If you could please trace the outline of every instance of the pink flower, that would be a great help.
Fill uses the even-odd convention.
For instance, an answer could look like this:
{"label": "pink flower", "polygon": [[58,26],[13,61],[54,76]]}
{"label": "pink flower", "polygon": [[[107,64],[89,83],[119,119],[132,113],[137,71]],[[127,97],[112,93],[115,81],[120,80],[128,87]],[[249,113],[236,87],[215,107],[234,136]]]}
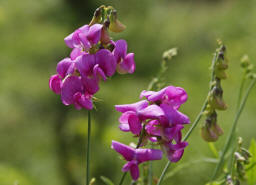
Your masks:
{"label": "pink flower", "polygon": [[176,144],[174,144],[170,142],[168,143],[169,142],[162,144],[163,148],[167,154],[168,159],[172,162],[177,162],[181,159],[182,155],[183,157],[184,149],[188,144],[187,142],[180,142]]}
{"label": "pink flower", "polygon": [[71,48],[78,48],[83,49],[86,51],[88,51],[91,47],[99,42],[101,37],[101,33],[103,26],[100,24],[95,24],[91,26],[87,25],[85,25],[81,27],[74,32],[67,36],[64,40],[67,46]]}
{"label": "pink flower", "polygon": [[161,150],[153,149],[135,149],[123,144],[116,141],[112,141],[112,149],[113,149],[122,155],[126,161],[129,161],[123,166],[122,171],[125,172],[130,171],[131,177],[132,175],[132,179],[136,181],[139,177],[139,169],[138,165],[141,163],[148,161],[156,160],[160,160],[162,157],[162,152]]}
{"label": "pink flower", "polygon": [[186,91],[182,88],[180,87],[168,86],[157,92],[153,91],[147,91],[145,90],[141,92],[140,97],[141,98],[146,97],[147,100],[158,104],[167,104],[172,106],[176,109],[177,109],[181,106],[180,105],[186,102],[188,96],[187,95]]}
{"label": "pink flower", "polygon": [[142,128],[142,122],[148,119],[163,119],[164,115],[164,113],[160,107],[156,105],[149,105],[148,107],[148,102],[145,100],[136,103],[121,105],[117,105],[115,106],[116,110],[123,113],[119,119],[120,123],[120,124],[119,128],[123,131],[130,131],[137,136],[140,132]]}
{"label": "pink flower", "polygon": [[128,53],[127,55],[127,44],[125,40],[119,40],[115,42],[115,48],[113,52],[117,62],[117,71],[121,74],[129,73],[133,73],[134,72],[136,67],[135,66],[134,57],[134,53]]}

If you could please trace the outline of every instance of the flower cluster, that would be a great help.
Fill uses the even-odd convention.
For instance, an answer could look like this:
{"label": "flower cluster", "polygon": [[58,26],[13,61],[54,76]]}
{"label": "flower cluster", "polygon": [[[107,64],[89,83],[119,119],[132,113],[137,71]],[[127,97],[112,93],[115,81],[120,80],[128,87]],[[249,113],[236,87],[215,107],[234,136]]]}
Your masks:
{"label": "flower cluster", "polygon": [[[135,168],[132,164],[137,165],[142,162],[152,160],[161,159],[162,151],[166,153],[168,158],[172,162],[176,162],[180,160],[183,154],[185,148],[189,143],[182,141],[182,134],[181,130],[184,128],[184,124],[191,123],[188,117],[179,111],[180,106],[187,101],[187,94],[184,89],[180,88],[181,87],[168,86],[157,92],[153,91],[142,91],[140,97],[141,98],[145,97],[146,99],[133,104],[117,105],[115,106],[116,110],[122,113],[119,119],[120,124],[119,127],[121,131],[130,132],[136,136],[139,136],[141,143],[138,144],[137,148],[141,147],[146,145],[148,140],[160,146],[162,150],[150,149],[135,149],[113,141],[112,144],[112,148],[123,155],[128,162],[123,168],[124,172],[130,170],[132,178],[136,181],[139,176],[137,166],[135,171]],[[126,156],[126,152],[133,151],[133,155],[128,159]],[[141,153],[145,154],[139,160],[137,154],[137,153]],[[123,148],[121,153],[119,148]]]}
{"label": "flower cluster", "polygon": [[206,119],[205,123],[201,129],[201,134],[203,139],[208,142],[213,142],[217,140],[219,136],[223,134],[222,130],[217,123],[217,114],[216,110],[225,110],[227,109],[227,105],[225,103],[223,99],[223,90],[221,86],[221,80],[225,79],[227,78],[226,71],[228,68],[228,62],[225,56],[224,55],[226,51],[226,50],[225,46],[220,43],[219,42],[220,46],[216,51],[215,58],[213,65],[213,80],[210,85],[211,85],[211,89],[208,96],[208,99],[205,113],[207,118]]}
{"label": "flower cluster", "polygon": [[[133,73],[135,69],[134,54],[132,53],[127,53],[127,44],[125,40],[112,41],[110,37],[109,38],[108,29],[116,32],[123,31],[120,27],[120,23],[116,18],[116,11],[114,11],[112,7],[105,7],[103,6],[96,10],[93,19],[89,25],[85,25],[79,28],[65,38],[64,40],[67,46],[72,49],[69,57],[65,58],[58,63],[56,68],[57,74],[50,76],[49,85],[53,92],[61,95],[61,98],[64,105],[74,105],[77,110],[82,108],[89,109],[93,109],[92,97],[99,89],[99,83],[102,79],[104,81],[109,77],[113,76],[116,71],[122,74],[129,73]],[[107,20],[103,20],[108,13]]]}

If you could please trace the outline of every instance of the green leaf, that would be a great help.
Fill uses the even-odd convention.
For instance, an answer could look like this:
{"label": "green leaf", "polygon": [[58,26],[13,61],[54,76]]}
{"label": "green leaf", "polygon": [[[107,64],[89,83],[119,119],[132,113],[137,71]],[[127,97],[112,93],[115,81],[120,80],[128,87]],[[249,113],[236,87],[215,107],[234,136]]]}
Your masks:
{"label": "green leaf", "polygon": [[102,176],[100,177],[103,182],[107,185],[114,185],[114,183],[109,179],[106,177]]}
{"label": "green leaf", "polygon": [[256,143],[255,139],[252,139],[251,142],[249,149],[250,154],[251,152],[252,157],[250,158],[250,162],[247,166],[246,174],[248,179],[248,185],[255,185],[256,183],[256,164],[255,166],[256,160]]}

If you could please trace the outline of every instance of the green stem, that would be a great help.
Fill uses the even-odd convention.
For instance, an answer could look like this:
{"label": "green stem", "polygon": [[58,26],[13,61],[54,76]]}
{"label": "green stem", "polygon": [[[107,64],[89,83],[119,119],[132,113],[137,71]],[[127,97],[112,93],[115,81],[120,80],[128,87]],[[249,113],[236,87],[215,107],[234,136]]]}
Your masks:
{"label": "green stem", "polygon": [[89,181],[90,177],[89,178],[90,174],[90,163],[89,165],[90,161],[90,145],[91,129],[91,118],[90,111],[88,111],[88,131],[87,135],[88,133],[87,146],[87,162],[86,167],[87,171],[86,176],[86,185],[89,185]]}
{"label": "green stem", "polygon": [[241,83],[238,96],[237,109],[235,110],[238,110],[240,105],[242,96],[245,83],[246,77],[246,73],[244,73]]}
{"label": "green stem", "polygon": [[246,92],[241,102],[241,105],[240,105],[231,129],[229,133],[228,137],[226,141],[218,163],[211,178],[211,181],[215,179],[218,172],[222,165],[224,157],[228,149],[233,137],[233,134],[236,128],[238,121],[246,103],[247,99],[249,95],[249,94],[254,86],[256,82],[256,79],[253,79]]}
{"label": "green stem", "polygon": [[[186,141],[188,139],[192,132],[199,122],[202,116],[204,111],[207,106],[208,102],[208,94],[207,97],[204,102],[200,112],[199,113],[196,118],[192,125],[186,134],[183,140],[184,141]],[[209,89],[209,93],[212,88],[212,83],[214,79],[215,75],[214,69],[217,59],[217,53],[218,55],[217,51],[214,55],[214,56],[212,60],[211,71],[212,69],[210,84]],[[157,184],[158,185],[160,185],[168,169],[168,168],[170,165],[171,164],[170,161],[168,161],[162,172]]]}
{"label": "green stem", "polygon": [[121,179],[119,183],[119,185],[123,185],[122,184],[127,174],[127,172],[124,172]]}
{"label": "green stem", "polygon": [[213,142],[208,142],[208,145],[210,149],[213,153],[216,158],[218,158],[218,152]]}

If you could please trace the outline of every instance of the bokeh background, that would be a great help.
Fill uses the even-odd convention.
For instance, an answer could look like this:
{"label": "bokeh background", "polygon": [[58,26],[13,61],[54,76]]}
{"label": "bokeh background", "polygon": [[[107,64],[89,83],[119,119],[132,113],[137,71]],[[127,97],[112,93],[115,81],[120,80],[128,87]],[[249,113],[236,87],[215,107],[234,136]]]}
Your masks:
{"label": "bokeh background", "polygon": [[[248,54],[255,65],[256,57],[256,0],[132,0],[126,1],[118,0],[0,0],[0,175],[0,185],[14,185],[17,181],[21,185],[80,185],[85,183],[85,154],[87,131],[87,114],[85,110],[77,111],[71,106],[67,107],[61,104],[60,97],[51,92],[48,86],[48,80],[50,75],[54,74],[57,62],[69,55],[70,49],[65,46],[63,39],[77,28],[89,22],[95,9],[102,4],[114,6],[118,11],[119,18],[128,28],[122,33],[112,35],[115,40],[122,38],[127,40],[129,47],[129,52],[134,52],[137,66],[136,72],[132,75],[116,75],[105,83],[101,83],[101,90],[95,95],[104,101],[97,103],[97,111],[93,111],[91,170],[92,176],[97,178],[96,184],[101,185],[100,175],[107,176],[115,182],[119,181],[121,176],[120,169],[124,163],[115,152],[110,149],[111,140],[117,140],[128,144],[132,139],[131,134],[120,132],[118,128],[118,118],[120,114],[114,110],[114,105],[134,102],[139,100],[139,94],[148,84],[160,67],[162,53],[169,48],[178,47],[178,56],[168,63],[169,69],[166,77],[168,84],[184,87],[189,95],[189,99],[182,109],[193,121],[200,108],[208,91],[209,71],[210,64],[216,45],[216,39],[221,38],[227,46],[230,67],[228,71],[230,77],[223,82],[224,97],[229,107],[227,111],[219,113],[219,123],[226,133],[216,144],[217,149],[222,147],[234,117],[237,96],[242,73],[239,62],[243,54]],[[214,168],[214,164],[204,163],[198,163],[185,168],[173,177],[166,180],[165,185],[206,184]],[[244,139],[246,148],[249,144],[250,139],[256,136],[256,89],[254,89],[239,123],[238,132]],[[179,163],[172,166],[169,170],[178,165],[205,157],[213,157],[207,143],[201,139],[198,126],[191,136],[183,158]],[[165,159],[160,162],[153,162],[155,176],[159,176],[160,172],[167,160]]]}

